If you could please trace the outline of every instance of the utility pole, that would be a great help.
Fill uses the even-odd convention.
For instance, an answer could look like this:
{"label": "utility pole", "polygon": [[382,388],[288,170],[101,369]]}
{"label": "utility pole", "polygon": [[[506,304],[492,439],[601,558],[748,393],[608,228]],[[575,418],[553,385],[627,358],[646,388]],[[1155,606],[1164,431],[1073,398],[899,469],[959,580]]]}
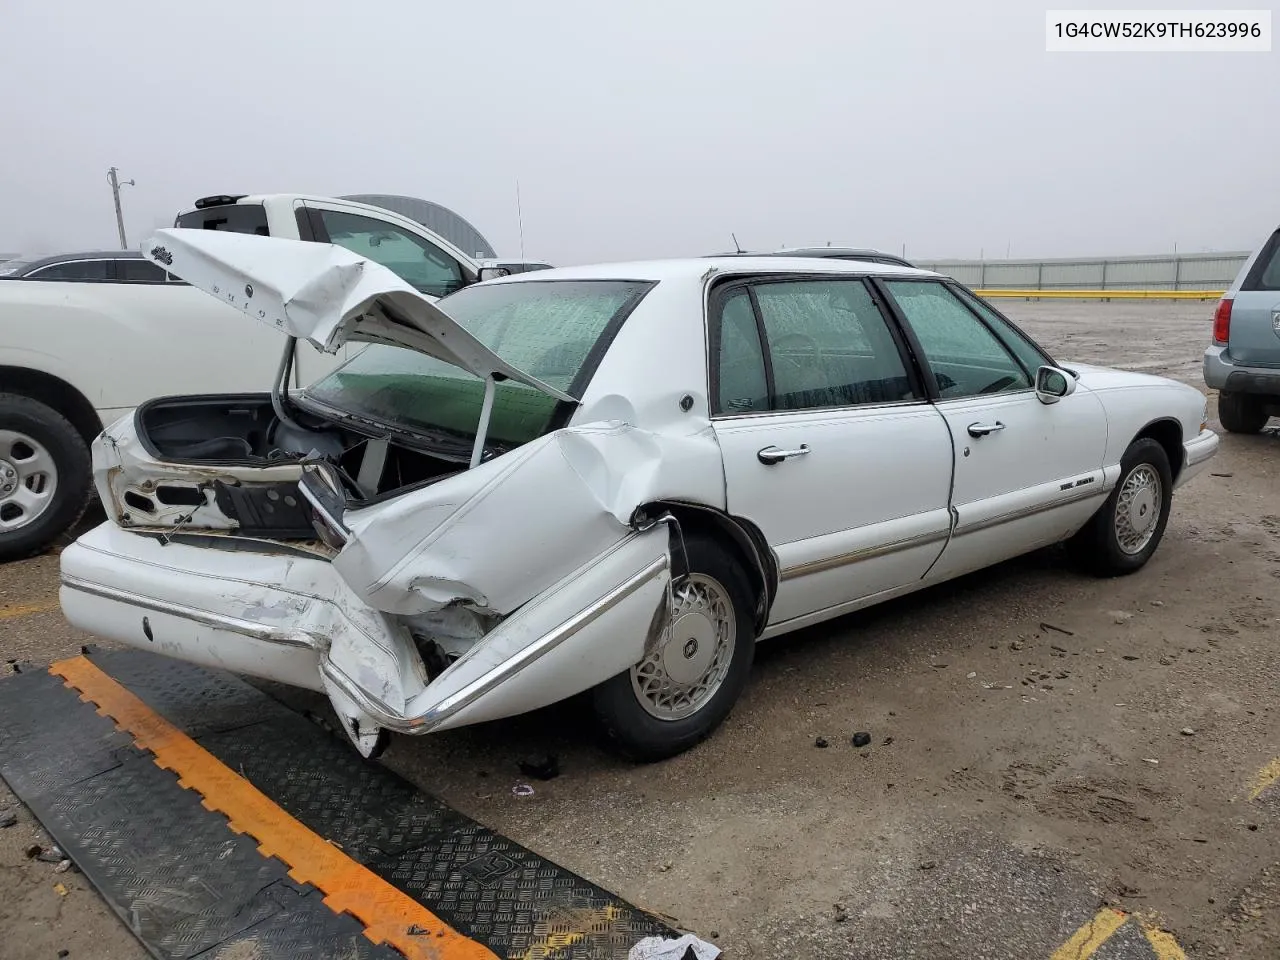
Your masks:
{"label": "utility pole", "polygon": [[120,182],[118,175],[118,168],[112,166],[109,170],[107,179],[112,188],[115,213],[117,224],[120,249],[128,249],[120,199],[120,186],[125,185],[136,185],[134,180]]}
{"label": "utility pole", "polygon": [[525,256],[522,210],[519,181],[517,177],[515,184],[518,219],[520,254],[522,262]]}

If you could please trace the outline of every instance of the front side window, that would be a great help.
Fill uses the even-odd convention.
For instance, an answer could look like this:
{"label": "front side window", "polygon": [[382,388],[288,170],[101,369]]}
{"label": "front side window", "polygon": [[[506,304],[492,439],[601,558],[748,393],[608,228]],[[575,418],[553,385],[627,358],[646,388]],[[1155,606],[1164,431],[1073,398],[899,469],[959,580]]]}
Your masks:
{"label": "front side window", "polygon": [[35,271],[27,275],[29,278],[50,281],[104,281],[110,279],[110,262],[106,260],[84,260],[54,264]]}
{"label": "front side window", "polygon": [[[652,286],[644,281],[539,281],[470,286],[439,304],[449,316],[509,364],[573,396],[581,396],[596,363],[624,318]],[[465,439],[474,437],[484,393],[484,380],[445,362],[407,348],[374,343],[305,391],[304,396],[340,410],[401,428]],[[539,390],[514,381],[498,381],[488,439],[497,444],[513,446],[536,438],[553,427],[558,401]]]}
{"label": "front side window", "polygon": [[1031,385],[1030,377],[997,337],[942,282],[929,280],[886,280],[885,284],[914,332],[938,384],[941,400],[1028,389]]}
{"label": "front side window", "polygon": [[953,287],[957,294],[976,312],[982,317],[1007,349],[1015,355],[1026,371],[1033,375],[1040,366],[1053,365],[1053,361],[1015,326],[996,312],[982,300],[960,287]]}
{"label": "front side window", "polygon": [[339,211],[320,209],[319,214],[331,242],[390,269],[421,292],[430,296],[443,297],[461,289],[465,283],[461,266],[453,257],[425,239],[386,221]]}
{"label": "front side window", "polygon": [[[863,280],[817,278],[800,280],[760,281],[735,291],[723,301],[719,319],[719,413],[729,414],[757,409],[791,410],[887,403],[918,399],[894,338]],[[754,326],[757,321],[767,349],[767,362],[754,353],[760,349]]]}

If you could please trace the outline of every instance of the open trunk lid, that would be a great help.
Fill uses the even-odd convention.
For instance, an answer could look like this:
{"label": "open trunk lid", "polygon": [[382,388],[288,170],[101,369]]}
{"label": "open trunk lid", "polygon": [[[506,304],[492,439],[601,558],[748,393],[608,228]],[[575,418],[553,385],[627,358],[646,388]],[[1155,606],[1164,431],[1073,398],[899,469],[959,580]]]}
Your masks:
{"label": "open trunk lid", "polygon": [[426,353],[482,378],[515,380],[562,401],[577,403],[570,395],[508,364],[423,295],[390,270],[336,245],[214,231],[173,228],[157,230],[142,248],[144,256],[185,281],[287,335],[307,341],[323,352],[334,353],[347,341],[379,342]]}

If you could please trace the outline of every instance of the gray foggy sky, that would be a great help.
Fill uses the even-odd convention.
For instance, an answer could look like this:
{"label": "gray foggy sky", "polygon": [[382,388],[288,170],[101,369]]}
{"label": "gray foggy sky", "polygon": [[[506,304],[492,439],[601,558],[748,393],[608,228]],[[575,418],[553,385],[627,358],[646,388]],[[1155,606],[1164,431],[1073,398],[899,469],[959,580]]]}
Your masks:
{"label": "gray foggy sky", "polygon": [[[0,251],[29,251],[116,244],[107,169],[113,163],[138,186],[124,188],[126,223],[133,246],[200,195],[222,192],[404,193],[440,201],[466,216],[507,256],[519,252],[514,182],[521,179],[526,254],[560,263],[707,253],[730,248],[730,230],[750,249],[830,241],[908,251],[908,256],[1015,256],[1130,253],[1250,247],[1280,224],[1280,51],[1252,54],[1049,54],[1044,51],[1044,6],[1024,2],[863,4],[844,0],[684,0],[449,3],[405,0],[222,0],[215,4],[85,0],[0,1]],[[1264,5],[1196,0],[1201,9]]]}

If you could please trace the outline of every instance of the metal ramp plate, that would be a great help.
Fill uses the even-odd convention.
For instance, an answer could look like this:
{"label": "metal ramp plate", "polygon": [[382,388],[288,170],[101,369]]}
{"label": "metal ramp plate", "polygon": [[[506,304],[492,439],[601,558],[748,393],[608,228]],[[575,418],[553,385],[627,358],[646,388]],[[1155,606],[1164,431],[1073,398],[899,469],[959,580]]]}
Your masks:
{"label": "metal ramp plate", "polygon": [[432,960],[622,960],[643,937],[677,935],[661,921],[444,805],[255,688],[232,676],[140,651],[89,654],[0,681],[0,774],[155,957],[217,959],[250,940],[256,957],[428,958]]}

